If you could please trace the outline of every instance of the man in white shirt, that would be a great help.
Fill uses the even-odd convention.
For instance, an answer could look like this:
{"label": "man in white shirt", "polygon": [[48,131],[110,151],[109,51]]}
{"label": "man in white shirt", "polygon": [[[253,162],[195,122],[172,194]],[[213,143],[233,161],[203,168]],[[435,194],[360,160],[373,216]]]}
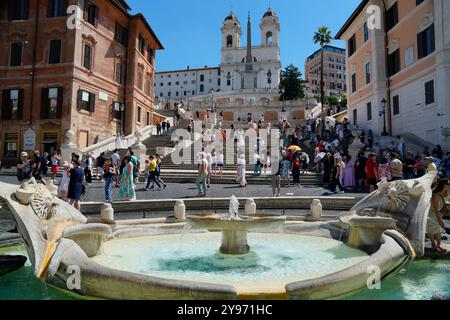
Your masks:
{"label": "man in white shirt", "polygon": [[[116,148],[113,152],[113,153],[111,156],[111,160],[114,167],[117,173],[118,171],[119,173],[120,163],[120,157],[119,153],[117,149]],[[116,181],[116,186],[119,186],[120,184],[120,175],[118,174],[115,175]]]}

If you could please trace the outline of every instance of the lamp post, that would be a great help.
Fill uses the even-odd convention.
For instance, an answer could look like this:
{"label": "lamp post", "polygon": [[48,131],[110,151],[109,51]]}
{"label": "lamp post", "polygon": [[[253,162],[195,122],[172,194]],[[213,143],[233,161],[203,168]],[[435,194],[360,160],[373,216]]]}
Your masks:
{"label": "lamp post", "polygon": [[386,124],[386,107],[387,103],[386,99],[383,99],[381,102],[382,107],[382,111],[380,111],[380,117],[383,116],[383,131],[381,135],[382,136],[387,136],[389,135],[387,131]]}
{"label": "lamp post", "polygon": [[124,103],[120,103],[120,108],[121,124],[121,130],[120,135],[123,136],[124,136],[124,109],[125,111]]}

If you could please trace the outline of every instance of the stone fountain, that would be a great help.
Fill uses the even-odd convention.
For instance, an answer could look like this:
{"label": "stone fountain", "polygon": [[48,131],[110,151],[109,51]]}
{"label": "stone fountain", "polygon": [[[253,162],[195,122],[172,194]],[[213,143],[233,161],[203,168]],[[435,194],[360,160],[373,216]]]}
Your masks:
{"label": "stone fountain", "polygon": [[[54,186],[49,182],[39,183],[33,179],[18,186],[0,182],[0,197],[14,216],[34,271],[35,276],[62,290],[71,290],[78,295],[110,299],[205,299],[209,300],[263,298],[326,299],[338,297],[366,287],[369,267],[379,266],[381,279],[398,271],[409,261],[424,254],[425,227],[431,200],[431,185],[435,178],[435,174],[429,174],[420,179],[379,184],[379,190],[369,195],[347,212],[334,221],[301,222],[287,221],[285,217],[253,214],[254,203],[248,202],[249,216],[239,216],[239,201],[233,196],[227,214],[193,215],[186,218],[193,227],[210,230],[193,229],[183,236],[183,214],[178,214],[180,223],[175,226],[153,224],[150,228],[137,223],[132,225],[119,223],[113,228],[100,220],[93,223],[72,206],[54,197]],[[72,276],[68,271],[71,266],[79,266],[81,274],[80,288],[68,289],[67,282]],[[215,242],[222,242],[218,254]],[[179,203],[180,213],[186,209]]]}
{"label": "stone fountain", "polygon": [[220,251],[222,254],[235,255],[242,255],[247,254],[250,250],[247,240],[247,235],[250,230],[256,230],[280,227],[285,223],[286,219],[285,217],[275,216],[263,216],[241,217],[238,212],[239,208],[239,201],[235,196],[231,196],[230,205],[228,214],[223,215],[213,214],[215,215],[198,216],[194,215],[187,218],[191,225],[197,228],[202,228],[210,230],[221,230],[222,234],[222,241]]}

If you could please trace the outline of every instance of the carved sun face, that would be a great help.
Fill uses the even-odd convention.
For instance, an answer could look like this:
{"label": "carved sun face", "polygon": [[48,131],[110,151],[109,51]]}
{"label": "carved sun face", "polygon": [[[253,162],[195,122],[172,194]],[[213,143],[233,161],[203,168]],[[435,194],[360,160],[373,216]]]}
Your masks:
{"label": "carved sun face", "polygon": [[396,209],[398,210],[405,209],[410,199],[409,189],[406,183],[401,181],[397,181],[390,184],[388,188],[385,190],[384,195],[388,200],[390,208],[394,210]]}

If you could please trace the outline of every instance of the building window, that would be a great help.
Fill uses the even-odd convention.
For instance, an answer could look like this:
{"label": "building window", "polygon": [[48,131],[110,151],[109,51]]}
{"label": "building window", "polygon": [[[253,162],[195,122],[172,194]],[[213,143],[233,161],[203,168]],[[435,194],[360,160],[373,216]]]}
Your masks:
{"label": "building window", "polygon": [[120,102],[116,101],[114,101],[112,105],[112,115],[113,119],[121,120],[121,110],[123,106]]}
{"label": "building window", "polygon": [[47,15],[47,17],[58,17],[65,16],[67,13],[68,0],[48,0]]}
{"label": "building window", "polygon": [[200,86],[200,92],[204,92],[204,86],[202,83]]}
{"label": "building window", "polygon": [[23,93],[24,95],[23,89],[9,89],[11,90],[5,89],[7,90],[3,90],[3,98],[1,112],[2,115],[1,120],[22,120],[23,104]]}
{"label": "building window", "polygon": [[61,40],[52,40],[50,41],[49,60],[49,64],[59,64],[61,61]]}
{"label": "building window", "polygon": [[192,90],[192,95],[195,96],[195,90]]}
{"label": "building window", "polygon": [[356,73],[355,73],[353,74],[352,75],[352,93],[356,92],[357,88],[356,83]]}
{"label": "building window", "polygon": [[370,101],[369,104],[368,102],[366,106],[367,108],[367,121],[371,121],[372,119],[372,105]]}
{"label": "building window", "polygon": [[393,97],[393,115],[398,115],[400,114],[399,95],[397,95]]}
{"label": "building window", "polygon": [[94,26],[97,26],[97,22],[99,13],[99,8],[90,1],[86,0],[84,2],[84,20]]}
{"label": "building window", "polygon": [[141,121],[141,114],[142,108],[138,106],[137,109],[137,122],[140,123]]}
{"label": "building window", "polygon": [[414,62],[414,46],[411,46],[406,49],[405,50],[404,55],[405,63],[405,67],[407,67],[413,64]]}
{"label": "building window", "polygon": [[91,25],[96,26],[97,26],[98,14],[98,7],[90,1],[86,0],[84,2],[84,20],[90,23]]}
{"label": "building window", "polygon": [[138,68],[138,86],[139,90],[143,91],[143,70],[142,68]]}
{"label": "building window", "polygon": [[[147,58],[149,63],[152,64],[153,64],[154,56],[154,50],[149,46],[148,45],[147,52]],[[177,76],[178,78],[178,75]]]}
{"label": "building window", "polygon": [[435,51],[435,31],[434,24],[433,24],[425,30],[418,34],[417,37],[418,59],[421,59],[431,54]]}
{"label": "building window", "polygon": [[428,105],[432,104],[435,102],[434,85],[434,80],[432,80],[425,83],[425,104]]}
{"label": "building window", "polygon": [[84,110],[92,113],[95,112],[95,103],[96,97],[95,93],[92,93],[85,90],[80,89],[78,92],[78,110]]}
{"label": "building window", "polygon": [[116,62],[115,79],[115,81],[119,84],[123,84],[123,66],[122,62]]}
{"label": "building window", "polygon": [[116,21],[115,34],[115,41],[116,41],[124,46],[127,46],[128,40],[128,30],[120,24],[117,22]]}
{"label": "building window", "polygon": [[146,114],[146,125],[149,126],[150,124],[150,114],[148,111]]}
{"label": "building window", "polygon": [[92,60],[93,49],[90,45],[86,44],[84,45],[83,64],[84,68],[89,69],[87,70],[92,70],[92,64],[93,58]]}
{"label": "building window", "polygon": [[41,119],[57,119],[61,118],[62,110],[62,106],[63,88],[42,88],[41,105]]}
{"label": "building window", "polygon": [[367,22],[365,22],[363,27],[364,35],[364,42],[367,42],[369,39],[369,31]]}
{"label": "building window", "polygon": [[416,6],[418,6],[424,2],[424,0],[416,0]]}
{"label": "building window", "polygon": [[141,34],[139,36],[139,50],[142,55],[145,55],[145,40]]}
{"label": "building window", "polygon": [[365,66],[365,70],[366,84],[369,84],[371,81],[371,63],[367,63]]}
{"label": "building window", "polygon": [[353,55],[355,53],[356,49],[356,35],[354,34],[348,41],[348,55],[349,57]]}
{"label": "building window", "polygon": [[388,64],[387,69],[388,73],[388,77],[390,77],[394,75],[400,71],[400,51],[398,48],[396,51],[388,55]]}
{"label": "building window", "polygon": [[204,78],[205,79],[204,75],[200,75],[200,82],[204,82]]}
{"label": "building window", "polygon": [[227,36],[226,40],[226,44],[227,48],[231,48],[233,45],[233,37],[234,36],[230,35],[228,36]]}
{"label": "building window", "polygon": [[18,156],[18,134],[16,133],[7,133],[5,134],[4,145],[4,157],[7,158],[17,158]]}
{"label": "building window", "polygon": [[271,33],[270,31],[266,33],[266,44],[268,45],[272,45],[273,43],[273,36],[272,31]]}
{"label": "building window", "polygon": [[354,109],[353,112],[353,124],[356,125],[357,125],[358,119],[357,109]]}
{"label": "building window", "polygon": [[398,22],[398,3],[396,2],[387,10],[386,15],[386,25],[387,31],[391,30]]}
{"label": "building window", "polygon": [[11,45],[11,53],[10,66],[21,66],[22,64],[22,42],[12,42]]}
{"label": "building window", "polygon": [[149,96],[151,96],[151,92],[152,88],[151,83],[151,75],[149,74],[147,74],[146,83],[147,92],[145,93]]}
{"label": "building window", "polygon": [[28,19],[29,13],[29,0],[10,0],[8,3],[9,9],[8,18],[9,16],[9,21],[20,20],[24,20]]}

